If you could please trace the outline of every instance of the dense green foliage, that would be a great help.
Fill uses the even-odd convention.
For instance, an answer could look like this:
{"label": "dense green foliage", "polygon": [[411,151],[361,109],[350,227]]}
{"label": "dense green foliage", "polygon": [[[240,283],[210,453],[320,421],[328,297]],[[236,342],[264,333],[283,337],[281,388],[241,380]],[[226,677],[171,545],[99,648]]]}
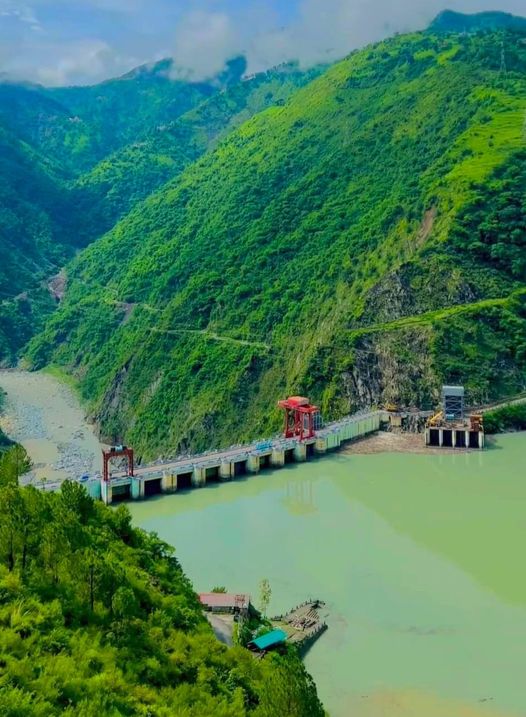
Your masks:
{"label": "dense green foliage", "polygon": [[[0,454],[10,447],[12,447],[13,443],[4,432],[0,427]],[[0,388],[0,417],[4,409],[5,400],[6,396],[5,392]]]}
{"label": "dense green foliage", "polygon": [[[152,66],[144,65],[119,78],[89,87],[69,87],[43,90],[44,94],[68,108],[69,114],[88,126],[95,139],[95,156],[92,151],[87,157],[91,166],[96,157],[100,160],[119,148],[135,142],[152,130],[173,121],[203,101],[228,87],[239,82],[246,67],[245,58],[237,58],[230,62],[224,72],[209,82],[193,83],[173,76],[174,70],[171,60],[164,60]],[[75,165],[78,174],[80,169],[78,160]]]}
{"label": "dense green foliage", "polygon": [[[520,32],[491,32],[471,35],[416,34],[393,39],[355,53],[294,94],[289,102],[256,115],[128,216],[69,266],[68,298],[29,352],[36,367],[54,361],[81,378],[81,390],[108,438],[126,437],[144,454],[221,444],[258,435],[278,427],[275,401],[288,391],[309,393],[330,417],[391,398],[408,403],[434,403],[442,380],[465,382],[473,403],[525,386],[525,339],[523,243],[523,123],[526,106],[526,45]],[[501,46],[506,45],[506,73],[501,72]]]}
{"label": "dense green foliage", "polygon": [[90,216],[89,226],[85,228],[90,238],[99,236],[110,228],[136,204],[169,180],[179,175],[187,166],[216,145],[219,140],[254,115],[270,106],[283,104],[295,89],[306,84],[321,72],[321,67],[302,72],[295,65],[287,65],[230,85],[221,92],[216,92],[210,97],[171,122],[158,125],[138,141],[129,144],[107,157],[78,179],[73,192],[76,211]]}
{"label": "dense green foliage", "polygon": [[241,81],[246,62],[239,58],[230,63],[225,71],[211,82],[194,84],[170,78],[171,64],[168,60],[151,67],[142,67],[121,78],[93,87],[51,89],[0,82],[0,362],[13,363],[22,345],[41,329],[44,321],[56,305],[45,285],[73,254],[75,249],[93,240],[110,228],[120,216],[206,151],[218,140],[261,109],[283,102],[297,88],[320,71],[301,72],[295,67],[285,67]]}
{"label": "dense green foliage", "polygon": [[21,86],[10,83],[0,83],[0,122],[20,138],[62,166],[73,176],[77,176],[119,148],[136,141],[155,128],[174,120],[232,83],[239,82],[245,67],[244,59],[240,59],[232,62],[227,72],[208,83],[197,84],[171,78],[171,61],[165,60],[153,66],[143,66],[122,77],[95,86],[55,88],[49,89],[38,86]]}
{"label": "dense green foliage", "polygon": [[258,660],[241,647],[228,649],[216,640],[201,611],[197,598],[170,547],[154,536],[132,528],[128,511],[123,507],[112,510],[92,501],[77,483],[64,483],[61,493],[47,494],[32,488],[21,489],[9,481],[0,488],[0,714],[10,717],[49,717],[60,714],[98,717],[104,715],[134,715],[202,717],[284,717],[322,717],[324,713],[312,682],[295,653]]}
{"label": "dense green foliage", "polygon": [[516,404],[496,409],[484,415],[484,427],[487,434],[492,434],[515,430],[526,431],[526,404]]}
{"label": "dense green foliage", "polygon": [[13,358],[16,352],[41,326],[41,318],[53,305],[48,293],[42,289],[45,278],[55,273],[73,253],[75,234],[71,226],[71,215],[64,194],[63,178],[54,166],[27,144],[0,126],[0,361]]}

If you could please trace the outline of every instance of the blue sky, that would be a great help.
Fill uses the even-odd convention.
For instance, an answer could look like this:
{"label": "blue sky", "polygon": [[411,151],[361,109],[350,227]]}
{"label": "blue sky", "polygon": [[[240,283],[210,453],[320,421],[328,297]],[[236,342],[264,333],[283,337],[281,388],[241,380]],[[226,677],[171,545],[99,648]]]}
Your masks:
{"label": "blue sky", "polygon": [[248,57],[250,70],[256,71],[289,59],[297,59],[304,65],[340,57],[354,48],[396,32],[422,28],[441,10],[447,7],[465,11],[497,9],[526,15],[526,0],[0,0],[0,73],[11,77],[53,85],[94,83],[123,73],[135,66],[168,56],[174,56],[181,75],[201,79],[219,71],[229,57],[243,51]]}

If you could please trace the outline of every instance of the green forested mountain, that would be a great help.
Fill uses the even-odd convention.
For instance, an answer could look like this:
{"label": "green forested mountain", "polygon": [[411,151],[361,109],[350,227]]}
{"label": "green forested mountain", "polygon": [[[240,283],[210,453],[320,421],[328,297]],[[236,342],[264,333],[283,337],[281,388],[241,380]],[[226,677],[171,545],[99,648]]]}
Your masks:
{"label": "green forested mountain", "polygon": [[472,15],[468,15],[456,12],[450,10],[446,10],[438,15],[429,28],[433,32],[476,32],[482,30],[513,29],[526,30],[526,18],[512,15],[508,13],[495,11],[476,13]]}
{"label": "green forested mountain", "polygon": [[73,218],[65,193],[65,181],[55,166],[44,157],[0,125],[0,360],[13,359],[16,353],[40,326],[43,313],[50,311],[53,305],[47,291],[43,286],[47,277],[57,273],[59,269],[74,252],[75,234],[72,225]]}
{"label": "green forested mountain", "polygon": [[213,445],[264,433],[276,427],[275,401],[287,391],[304,392],[320,403],[326,417],[334,417],[360,406],[390,400],[427,405],[435,402],[441,381],[463,382],[473,403],[525,387],[526,356],[524,160],[524,115],[526,108],[526,46],[524,32],[504,30],[472,34],[424,33],[398,37],[355,53],[294,94],[289,102],[256,115],[128,215],[113,230],[82,253],[68,268],[70,286],[66,301],[28,351],[35,366],[56,361],[79,378],[81,390],[107,437],[126,437],[144,454]]}
{"label": "green forested mountain", "polygon": [[92,87],[50,89],[34,86],[0,82],[0,362],[12,362],[20,349],[40,327],[45,317],[55,306],[46,285],[76,250],[111,228],[117,219],[212,146],[215,141],[261,109],[283,101],[300,85],[305,83],[320,71],[301,72],[293,66],[255,76],[249,81],[240,81],[246,65],[242,57],[229,63],[224,73],[208,83],[194,84],[170,79],[171,60],[138,69],[121,78]]}
{"label": "green forested mountain", "polygon": [[226,73],[209,82],[193,83],[172,78],[172,60],[165,60],[152,66],[143,66],[119,78],[92,86],[58,88],[42,90],[45,95],[66,107],[72,116],[77,117],[91,127],[98,144],[98,155],[92,159],[101,159],[119,148],[135,141],[149,132],[176,119],[231,84],[239,82],[246,66],[243,57],[230,62]]}
{"label": "green forested mountain", "polygon": [[61,166],[71,177],[89,166],[101,152],[95,130],[91,125],[71,112],[67,106],[46,95],[43,89],[37,86],[13,84],[5,82],[0,84],[0,123],[18,139],[28,145],[55,164]]}
{"label": "green forested mountain", "polygon": [[157,128],[172,121],[232,84],[239,83],[246,64],[242,57],[229,63],[226,72],[208,83],[192,83],[171,78],[172,60],[166,60],[151,66],[142,66],[122,77],[91,86],[55,88],[27,85],[18,85],[8,82],[0,83],[0,122],[20,138],[65,167],[72,176],[78,176],[118,149],[136,141]]}
{"label": "green forested mountain", "polygon": [[286,715],[324,717],[314,685],[294,651],[257,660],[244,648],[226,648],[215,638],[204,617],[200,604],[169,545],[131,526],[130,513],[123,507],[112,510],[92,501],[79,484],[65,482],[60,493],[48,494],[32,488],[21,489],[11,480],[3,457],[0,461],[0,714],[11,717],[134,715],[202,717],[282,717]]}
{"label": "green forested mountain", "polygon": [[73,192],[77,210],[90,216],[89,230],[92,238],[108,230],[137,203],[171,179],[179,175],[187,166],[216,145],[218,141],[255,114],[271,106],[283,104],[297,88],[306,84],[321,72],[321,67],[304,71],[293,65],[286,65],[229,85],[168,124],[161,124],[145,135],[107,157],[78,179]]}

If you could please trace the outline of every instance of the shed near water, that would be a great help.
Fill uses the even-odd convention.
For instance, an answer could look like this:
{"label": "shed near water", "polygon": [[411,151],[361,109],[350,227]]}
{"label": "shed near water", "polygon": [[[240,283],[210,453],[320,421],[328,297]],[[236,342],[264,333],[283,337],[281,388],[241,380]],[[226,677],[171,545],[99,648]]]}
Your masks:
{"label": "shed near water", "polygon": [[288,638],[287,633],[280,629],[276,629],[265,634],[251,641],[248,645],[249,649],[256,649],[260,651],[265,651],[284,643]]}
{"label": "shed near water", "polygon": [[247,614],[250,608],[250,595],[246,594],[210,593],[201,593],[199,596],[200,601],[204,608],[212,612],[227,613],[236,613]]}

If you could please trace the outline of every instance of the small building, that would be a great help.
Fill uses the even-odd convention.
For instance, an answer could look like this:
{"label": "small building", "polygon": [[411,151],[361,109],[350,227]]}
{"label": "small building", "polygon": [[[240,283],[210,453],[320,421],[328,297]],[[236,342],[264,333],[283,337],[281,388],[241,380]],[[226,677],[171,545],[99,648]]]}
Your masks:
{"label": "small building", "polygon": [[236,614],[247,615],[250,609],[251,597],[247,594],[215,593],[203,593],[199,594],[199,599],[205,610],[212,612],[219,613]]}
{"label": "small building", "polygon": [[247,647],[252,650],[261,652],[265,652],[285,643],[288,638],[287,633],[279,629],[275,629],[255,639],[248,643]]}
{"label": "small building", "polygon": [[443,386],[442,389],[443,413],[446,421],[462,421],[464,418],[464,401],[465,391],[463,386]]}

